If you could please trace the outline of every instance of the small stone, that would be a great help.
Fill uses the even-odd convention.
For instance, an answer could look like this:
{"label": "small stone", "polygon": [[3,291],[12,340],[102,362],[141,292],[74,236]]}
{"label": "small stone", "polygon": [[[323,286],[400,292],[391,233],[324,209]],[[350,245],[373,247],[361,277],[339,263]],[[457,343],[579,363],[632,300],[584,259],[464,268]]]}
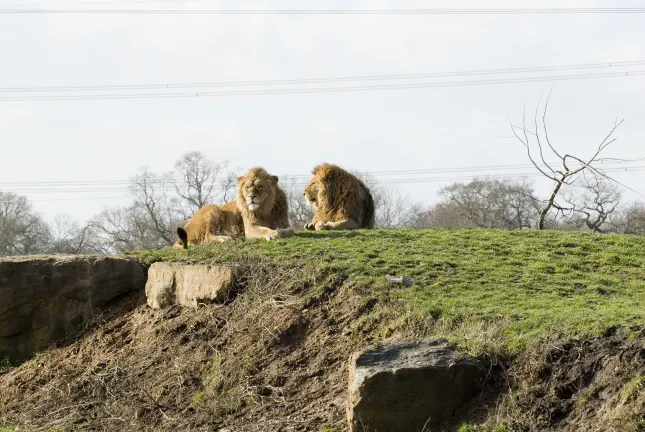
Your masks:
{"label": "small stone", "polygon": [[400,276],[398,277],[387,274],[386,279],[391,283],[395,283],[403,285],[404,287],[408,287],[412,286],[415,282],[416,281],[412,278],[407,276]]}

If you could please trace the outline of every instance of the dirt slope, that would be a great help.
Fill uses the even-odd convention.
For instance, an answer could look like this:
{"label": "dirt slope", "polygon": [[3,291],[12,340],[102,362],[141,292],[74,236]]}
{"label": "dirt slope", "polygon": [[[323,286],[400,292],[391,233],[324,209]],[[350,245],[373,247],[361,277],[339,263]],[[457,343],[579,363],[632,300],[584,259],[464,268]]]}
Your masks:
{"label": "dirt slope", "polygon": [[71,338],[65,346],[50,350],[0,377],[0,418],[5,425],[21,425],[27,430],[48,431],[60,428],[67,430],[215,430],[225,426],[234,431],[259,430],[317,430],[324,425],[338,424],[344,419],[345,361],[350,352],[364,344],[367,339],[361,332],[353,335],[342,332],[360,312],[361,305],[350,298],[337,299],[335,282],[331,279],[326,290],[318,296],[254,298],[252,309],[244,296],[227,306],[210,306],[194,310],[176,308],[160,311],[149,309],[140,298],[126,300],[93,329]]}
{"label": "dirt slope", "polygon": [[[344,431],[344,406],[347,378],[347,358],[374,338],[431,335],[434,327],[417,321],[389,327],[385,333],[382,326],[394,317],[397,305],[386,298],[367,299],[358,295],[342,272],[302,273],[259,268],[245,282],[245,289],[230,305],[209,305],[196,310],[173,308],[162,311],[150,310],[140,297],[125,299],[85,330],[68,338],[64,343],[0,376],[0,425],[30,431]],[[531,351],[512,359],[498,359],[485,392],[446,426],[444,430],[553,431],[642,431],[645,424],[645,335],[613,331],[601,338],[579,340],[553,336]]]}
{"label": "dirt slope", "polygon": [[516,361],[508,374],[514,396],[503,398],[500,410],[504,422],[511,430],[524,431],[645,431],[645,337],[643,333],[628,336],[610,333],[603,337],[584,340],[555,341],[545,343]]}

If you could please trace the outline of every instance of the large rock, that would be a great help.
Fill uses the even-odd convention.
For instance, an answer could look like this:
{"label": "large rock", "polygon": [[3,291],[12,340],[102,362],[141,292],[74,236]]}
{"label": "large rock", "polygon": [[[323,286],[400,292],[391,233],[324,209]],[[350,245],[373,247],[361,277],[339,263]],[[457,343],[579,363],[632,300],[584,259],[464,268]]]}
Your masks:
{"label": "large rock", "polygon": [[349,377],[349,393],[347,409],[348,421],[351,431],[390,432],[399,432],[432,431],[431,427],[451,417],[459,407],[476,395],[485,375],[486,370],[481,363],[456,350],[444,339],[431,339],[433,340],[393,342],[385,345],[369,347],[362,352],[354,355],[350,360]]}
{"label": "large rock", "polygon": [[99,309],[135,290],[143,292],[146,276],[140,264],[136,260],[104,256],[90,256],[42,255],[38,256],[0,258],[0,358],[10,357],[16,359],[27,357],[65,336],[67,332],[91,320]]}
{"label": "large rock", "polygon": [[188,307],[196,308],[200,303],[223,302],[229,298],[233,291],[235,283],[234,274],[231,267],[204,265],[189,265],[174,263],[155,263],[149,268],[148,277],[145,289],[148,306],[158,309],[176,304]]}

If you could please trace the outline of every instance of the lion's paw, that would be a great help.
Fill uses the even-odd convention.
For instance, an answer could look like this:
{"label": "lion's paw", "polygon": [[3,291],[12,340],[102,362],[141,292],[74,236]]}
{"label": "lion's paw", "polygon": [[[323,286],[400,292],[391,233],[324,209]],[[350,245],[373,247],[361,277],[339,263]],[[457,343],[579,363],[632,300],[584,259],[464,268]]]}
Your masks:
{"label": "lion's paw", "polygon": [[315,225],[315,230],[317,231],[324,230],[328,230],[329,228],[326,222],[320,221],[318,221]]}
{"label": "lion's paw", "polygon": [[269,234],[265,236],[265,240],[270,240],[287,237],[291,237],[291,236],[295,235],[295,231],[291,228],[287,228],[285,229],[278,229],[274,230]]}

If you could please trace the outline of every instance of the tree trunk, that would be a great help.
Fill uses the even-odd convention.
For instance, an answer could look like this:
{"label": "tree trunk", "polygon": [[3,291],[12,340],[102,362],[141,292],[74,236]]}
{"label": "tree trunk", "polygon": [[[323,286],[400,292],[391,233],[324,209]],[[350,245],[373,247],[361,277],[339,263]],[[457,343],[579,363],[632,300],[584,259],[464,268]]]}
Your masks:
{"label": "tree trunk", "polygon": [[560,179],[558,179],[556,184],[544,208],[540,213],[538,221],[538,230],[544,230],[544,224],[546,216],[550,210],[553,206],[556,197],[561,187],[566,176],[564,176]]}

